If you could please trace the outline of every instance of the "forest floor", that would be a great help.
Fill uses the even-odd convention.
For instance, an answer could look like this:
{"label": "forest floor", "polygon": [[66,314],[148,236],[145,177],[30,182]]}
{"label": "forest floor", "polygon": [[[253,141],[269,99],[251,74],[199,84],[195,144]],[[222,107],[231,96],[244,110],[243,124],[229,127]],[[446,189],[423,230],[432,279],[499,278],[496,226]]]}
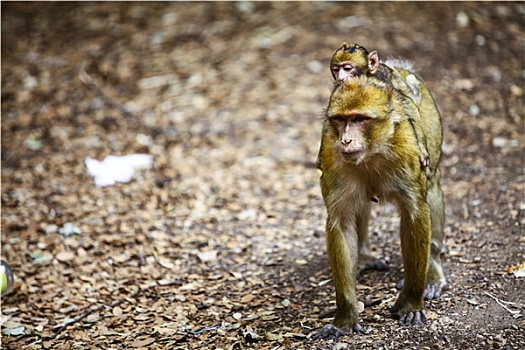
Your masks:
{"label": "forest floor", "polygon": [[[134,3],[122,2],[55,3],[1,2],[1,102],[1,223],[2,259],[10,264],[16,276],[15,290],[1,300],[1,349],[493,349],[525,349],[525,278],[508,273],[507,269],[525,262],[525,140],[524,136],[525,12],[524,2],[392,2],[355,3],[321,2]],[[357,295],[366,306],[360,315],[366,334],[312,341],[311,336],[331,319],[320,317],[336,303],[326,254],[324,224],[326,216],[315,161],[319,146],[322,115],[333,83],[327,66],[332,53],[344,41],[359,43],[384,58],[392,56],[412,59],[437,100],[443,119],[444,140],[441,168],[446,207],[446,251],[443,259],[449,284],[440,298],[426,303],[430,321],[419,327],[401,327],[388,311],[397,296],[396,284],[402,277],[397,215],[393,206],[374,206],[370,231],[374,254],[389,262],[389,271],[367,271],[359,277]],[[153,155],[153,167],[139,171],[131,182],[98,188],[88,173],[85,159],[137,153]]]}

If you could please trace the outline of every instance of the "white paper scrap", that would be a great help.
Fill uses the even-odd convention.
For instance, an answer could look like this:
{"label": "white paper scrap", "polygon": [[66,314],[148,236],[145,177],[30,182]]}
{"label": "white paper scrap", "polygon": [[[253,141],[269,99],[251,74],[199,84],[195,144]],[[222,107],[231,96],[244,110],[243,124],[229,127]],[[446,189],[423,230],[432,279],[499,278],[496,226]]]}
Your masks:
{"label": "white paper scrap", "polygon": [[88,169],[89,174],[94,177],[94,180],[97,187],[101,187],[114,185],[117,182],[127,182],[131,181],[137,168],[151,168],[153,161],[153,156],[145,154],[130,154],[132,155],[118,156],[109,155],[101,162],[95,159],[89,157],[85,159],[85,163]]}

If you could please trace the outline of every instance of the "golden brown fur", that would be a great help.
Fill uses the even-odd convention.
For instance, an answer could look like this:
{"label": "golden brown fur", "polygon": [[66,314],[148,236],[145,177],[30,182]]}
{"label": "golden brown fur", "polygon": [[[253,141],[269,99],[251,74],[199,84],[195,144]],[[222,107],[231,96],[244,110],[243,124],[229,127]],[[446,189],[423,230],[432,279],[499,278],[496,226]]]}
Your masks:
{"label": "golden brown fur", "polygon": [[[401,215],[401,241],[405,274],[404,285],[394,306],[403,324],[416,324],[425,320],[423,297],[428,290],[432,299],[440,294],[445,281],[438,255],[434,249],[430,260],[431,238],[435,240],[435,246],[440,248],[443,228],[443,205],[439,179],[438,164],[440,156],[441,134],[440,117],[434,104],[425,104],[425,109],[418,109],[414,103],[389,83],[364,75],[346,79],[335,86],[323,122],[321,147],[318,159],[318,166],[321,171],[321,188],[328,215],[326,224],[327,248],[336,294],[337,310],[333,325],[327,326],[319,333],[319,337],[362,331],[356,306],[355,288],[359,259],[374,260],[368,253],[368,242],[367,231],[371,197],[397,204]],[[427,175],[420,167],[420,151],[414,122],[428,142],[430,170]],[[427,90],[423,89],[422,98],[431,98]]]}

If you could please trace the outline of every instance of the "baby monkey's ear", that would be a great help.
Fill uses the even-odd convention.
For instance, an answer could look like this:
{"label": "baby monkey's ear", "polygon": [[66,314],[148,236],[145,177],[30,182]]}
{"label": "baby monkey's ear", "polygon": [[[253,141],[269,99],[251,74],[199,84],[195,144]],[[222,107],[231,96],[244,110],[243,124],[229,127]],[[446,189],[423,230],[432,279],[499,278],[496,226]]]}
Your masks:
{"label": "baby monkey's ear", "polygon": [[380,63],[377,51],[372,51],[374,52],[369,53],[368,58],[368,72],[371,74],[375,74],[380,65]]}

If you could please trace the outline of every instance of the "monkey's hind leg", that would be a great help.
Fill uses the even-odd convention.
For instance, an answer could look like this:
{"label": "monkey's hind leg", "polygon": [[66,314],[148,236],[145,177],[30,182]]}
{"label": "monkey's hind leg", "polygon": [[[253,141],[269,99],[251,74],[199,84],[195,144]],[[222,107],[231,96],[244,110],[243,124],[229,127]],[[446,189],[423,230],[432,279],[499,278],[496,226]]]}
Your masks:
{"label": "monkey's hind leg", "polygon": [[[447,283],[442,265],[441,257],[443,245],[444,227],[444,209],[443,196],[439,180],[439,173],[435,173],[434,176],[429,178],[427,184],[428,188],[427,197],[427,202],[430,210],[431,222],[431,238],[430,257],[428,265],[427,280],[424,295],[424,300],[432,300],[441,296],[443,290]],[[402,289],[405,282],[403,278],[396,286],[397,289]]]}
{"label": "monkey's hind leg", "polygon": [[443,196],[439,180],[439,173],[436,173],[434,177],[429,178],[427,184],[428,188],[427,197],[427,202],[430,208],[432,236],[431,241],[431,253],[428,267],[426,288],[424,294],[425,300],[430,300],[438,298],[441,294],[443,289],[446,285],[446,279],[442,267],[441,256],[443,244],[444,226],[444,211]]}
{"label": "monkey's hind leg", "polygon": [[384,270],[388,269],[388,264],[383,260],[375,257],[370,253],[370,249],[368,231],[368,226],[370,215],[370,204],[367,208],[363,208],[364,212],[357,216],[356,221],[356,226],[358,237],[358,277],[364,270]]}

